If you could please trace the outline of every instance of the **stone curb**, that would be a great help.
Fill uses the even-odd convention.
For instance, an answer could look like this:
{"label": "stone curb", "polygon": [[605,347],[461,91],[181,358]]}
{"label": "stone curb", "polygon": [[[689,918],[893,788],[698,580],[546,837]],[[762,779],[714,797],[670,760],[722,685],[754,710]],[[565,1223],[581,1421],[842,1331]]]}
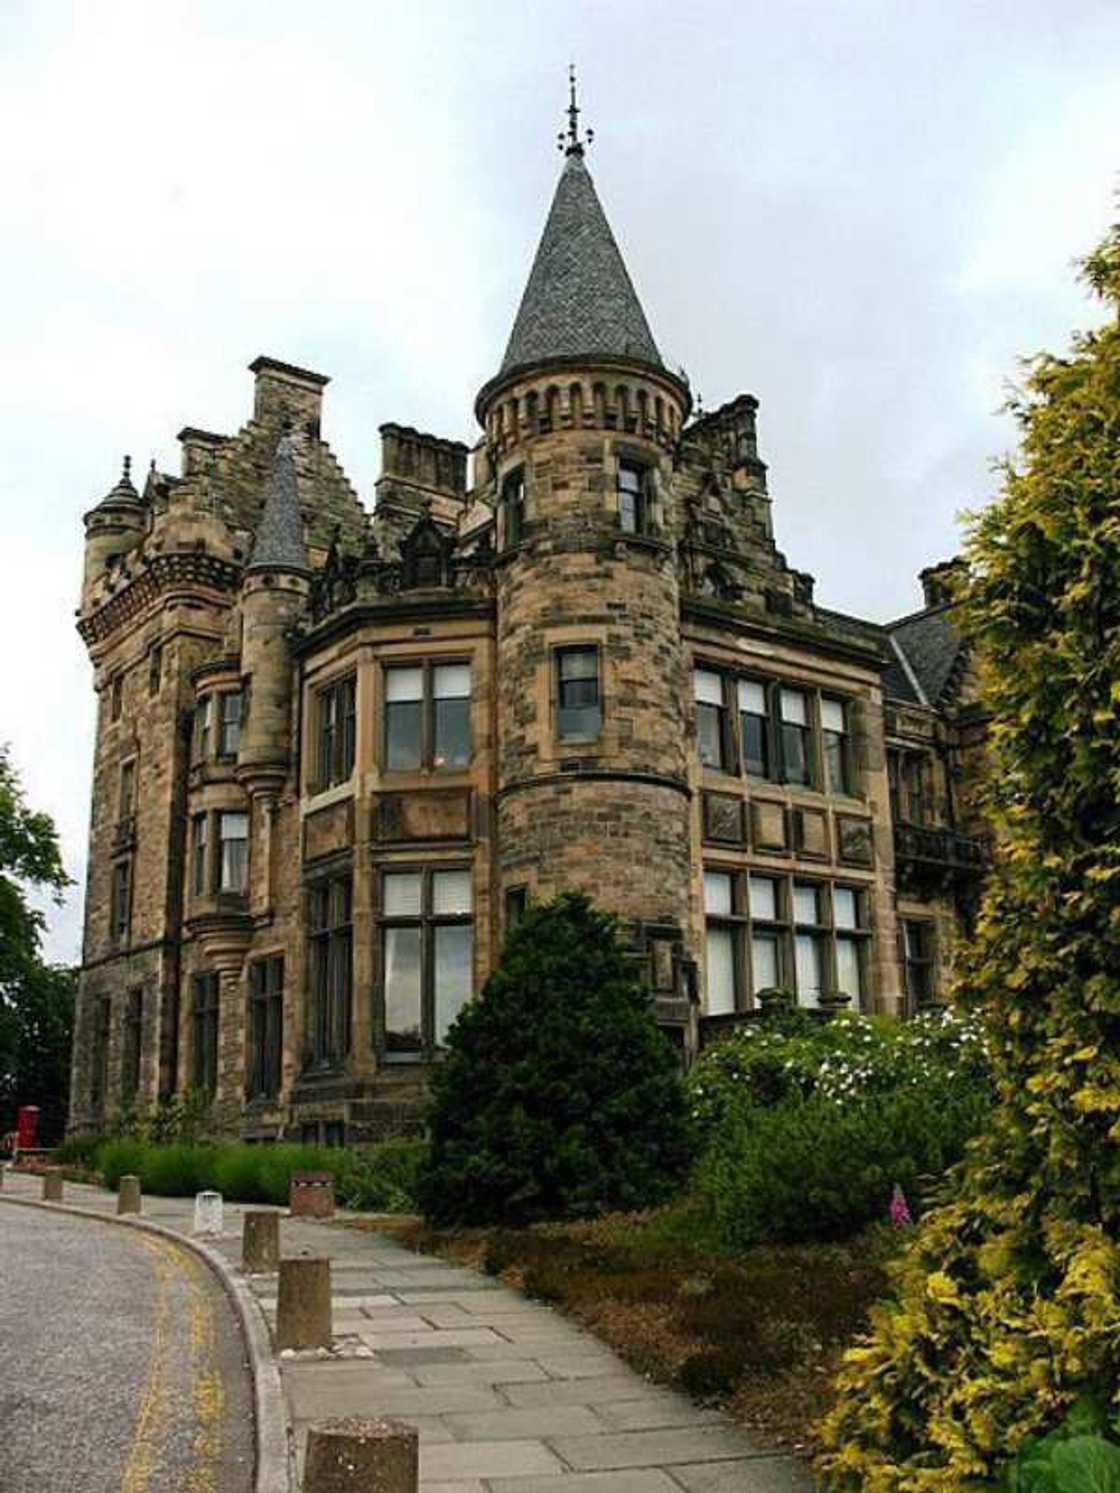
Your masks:
{"label": "stone curb", "polygon": [[252,1292],[217,1251],[162,1224],[136,1216],[117,1216],[64,1203],[58,1204],[0,1193],[0,1202],[114,1224],[154,1233],[200,1256],[218,1278],[234,1306],[249,1359],[253,1383],[255,1459],[254,1493],[293,1493],[291,1438],[279,1370],[274,1358],[267,1324]]}

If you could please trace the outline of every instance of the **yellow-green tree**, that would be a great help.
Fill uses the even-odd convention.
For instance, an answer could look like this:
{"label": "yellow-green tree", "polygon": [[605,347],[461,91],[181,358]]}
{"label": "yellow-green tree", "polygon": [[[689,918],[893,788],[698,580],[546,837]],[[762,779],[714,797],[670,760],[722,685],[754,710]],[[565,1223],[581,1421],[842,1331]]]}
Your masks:
{"label": "yellow-green tree", "polygon": [[925,1218],[900,1264],[894,1298],[875,1315],[870,1336],[847,1355],[835,1408],[824,1424],[823,1487],[865,1493],[958,1489],[990,1481],[1026,1436],[1048,1429],[1086,1391],[1120,1408],[1120,323],[1120,224],[1083,264],[1083,277],[1114,314],[1105,326],[1075,337],[1069,356],[1035,358],[1013,406],[1022,433],[1019,457],[1005,468],[1001,498],[972,523],[969,547],[971,577],[963,610],[992,724],[987,808],[1002,846],[972,946],[964,957],[957,997],[983,1009],[993,1043],[998,1102],[991,1127],[953,1177],[951,1200]]}

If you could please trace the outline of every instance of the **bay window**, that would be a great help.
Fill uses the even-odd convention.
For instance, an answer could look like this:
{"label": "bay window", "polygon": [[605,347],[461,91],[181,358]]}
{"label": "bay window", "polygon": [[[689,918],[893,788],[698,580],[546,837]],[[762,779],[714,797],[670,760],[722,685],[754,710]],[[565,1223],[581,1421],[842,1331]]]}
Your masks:
{"label": "bay window", "polygon": [[245,893],[247,885],[248,857],[248,815],[244,812],[223,812],[218,814],[220,855],[218,889],[223,892]]}
{"label": "bay window", "polygon": [[471,723],[471,668],[469,662],[426,662],[385,667],[385,710],[384,753],[386,770],[462,770],[469,766],[472,754]]}
{"label": "bay window", "polygon": [[354,769],[356,729],[356,679],[352,676],[320,689],[316,695],[317,727],[317,788],[324,789],[349,780]]}
{"label": "bay window", "polygon": [[471,870],[464,867],[434,867],[381,873],[382,1034],[385,1053],[390,1058],[418,1058],[443,1045],[448,1031],[472,992],[473,932]]}

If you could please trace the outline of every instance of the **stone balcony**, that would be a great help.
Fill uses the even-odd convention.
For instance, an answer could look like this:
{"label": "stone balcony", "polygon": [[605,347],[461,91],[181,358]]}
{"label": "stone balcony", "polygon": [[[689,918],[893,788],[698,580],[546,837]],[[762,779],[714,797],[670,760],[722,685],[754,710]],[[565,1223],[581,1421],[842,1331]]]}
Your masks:
{"label": "stone balcony", "polygon": [[987,838],[966,835],[952,828],[924,826],[900,822],[894,825],[894,839],[897,882],[900,890],[918,893],[948,890],[982,879],[991,863],[991,844]]}

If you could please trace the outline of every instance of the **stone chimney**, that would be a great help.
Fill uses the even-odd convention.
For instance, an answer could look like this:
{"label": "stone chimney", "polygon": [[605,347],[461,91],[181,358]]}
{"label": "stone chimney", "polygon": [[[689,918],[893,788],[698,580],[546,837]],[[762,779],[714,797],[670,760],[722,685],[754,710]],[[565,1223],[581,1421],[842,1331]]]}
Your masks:
{"label": "stone chimney", "polygon": [[256,358],[248,367],[255,374],[254,420],[260,424],[282,426],[286,421],[313,439],[319,439],[323,390],[330,378],[263,355]]}

